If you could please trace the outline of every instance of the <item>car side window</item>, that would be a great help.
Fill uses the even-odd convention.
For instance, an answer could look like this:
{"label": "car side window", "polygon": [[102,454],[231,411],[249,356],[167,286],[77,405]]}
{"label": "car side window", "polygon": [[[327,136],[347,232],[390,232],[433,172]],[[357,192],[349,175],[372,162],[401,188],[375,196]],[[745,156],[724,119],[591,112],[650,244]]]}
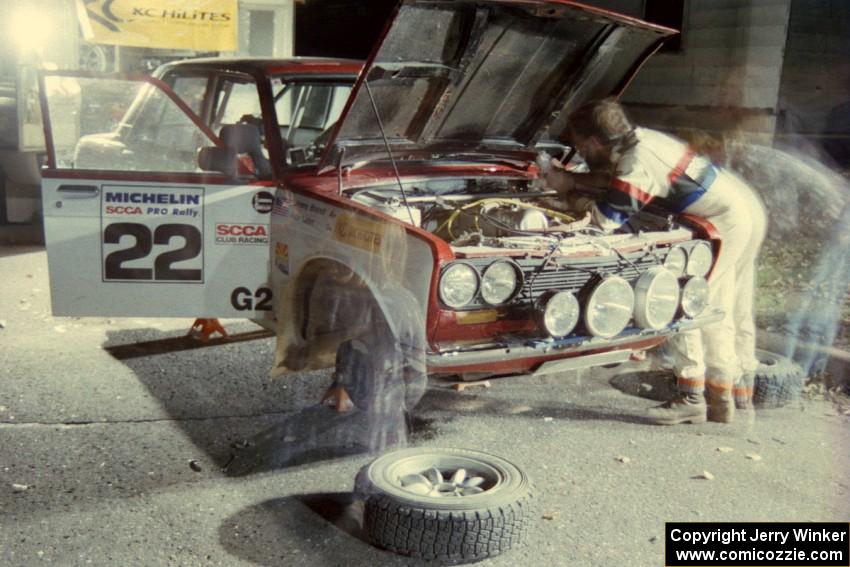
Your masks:
{"label": "car side window", "polygon": [[301,147],[309,145],[327,129],[334,125],[340,115],[351,90],[352,85],[326,82],[293,82],[285,85],[275,93],[275,106],[282,137],[289,147]]}
{"label": "car side window", "polygon": [[93,169],[109,171],[184,172],[199,172],[196,157],[200,148],[213,145],[213,141],[193,113],[187,113],[179,102],[183,102],[194,110],[201,110],[206,91],[207,77],[181,77],[171,83],[177,91],[154,79],[133,79],[117,77],[61,76],[45,77],[45,87],[52,130],[56,166],[63,169]]}
{"label": "car side window", "polygon": [[224,80],[218,94],[213,126],[218,127],[224,124],[235,124],[248,115],[259,118],[262,114],[256,84],[252,82],[239,82],[232,80]]}

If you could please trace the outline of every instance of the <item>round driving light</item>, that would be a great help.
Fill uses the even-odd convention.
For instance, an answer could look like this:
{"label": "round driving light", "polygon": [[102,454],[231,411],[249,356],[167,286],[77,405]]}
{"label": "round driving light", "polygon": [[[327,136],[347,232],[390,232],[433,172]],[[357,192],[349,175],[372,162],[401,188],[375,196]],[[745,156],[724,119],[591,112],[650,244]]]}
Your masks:
{"label": "round driving light", "polygon": [[688,256],[687,271],[687,275],[693,276],[704,277],[709,273],[712,265],[713,257],[710,245],[706,241],[701,241],[691,249]]}
{"label": "round driving light", "polygon": [[609,338],[618,334],[625,328],[632,316],[634,304],[634,292],[626,280],[618,276],[608,276],[594,284],[588,296],[584,318],[585,325],[590,333],[595,336]]}
{"label": "round driving light", "polygon": [[638,326],[645,329],[659,330],[669,324],[673,319],[678,309],[680,293],[678,278],[665,268],[657,265],[641,275],[635,286],[635,320]]}
{"label": "round driving light", "polygon": [[492,305],[496,305],[504,303],[511,299],[517,290],[519,281],[518,270],[512,263],[505,261],[497,261],[484,270],[481,281],[481,295],[485,302]]}
{"label": "round driving light", "polygon": [[547,333],[554,337],[563,337],[572,332],[579,320],[580,309],[578,301],[572,293],[567,291],[560,292],[550,292],[541,296],[537,303],[537,311],[540,324]]}
{"label": "round driving light", "polygon": [[442,301],[448,306],[454,308],[462,307],[473,300],[478,290],[478,275],[475,269],[468,264],[460,263],[456,263],[449,266],[442,274],[439,285],[439,294]]}
{"label": "round driving light", "polygon": [[683,285],[681,305],[683,314],[689,318],[693,318],[698,316],[708,307],[709,291],[708,281],[701,277],[692,277]]}
{"label": "round driving light", "polygon": [[681,247],[672,247],[669,252],[663,263],[664,267],[677,277],[684,275],[686,269],[688,258],[685,249]]}

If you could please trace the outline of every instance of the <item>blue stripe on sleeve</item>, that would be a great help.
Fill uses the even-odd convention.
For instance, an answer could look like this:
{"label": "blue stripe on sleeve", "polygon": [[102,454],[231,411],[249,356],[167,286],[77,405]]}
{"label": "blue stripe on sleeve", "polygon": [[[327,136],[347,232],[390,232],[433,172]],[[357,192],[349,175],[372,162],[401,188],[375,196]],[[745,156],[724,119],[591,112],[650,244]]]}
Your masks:
{"label": "blue stripe on sleeve", "polygon": [[716,179],[717,173],[714,167],[710,165],[704,169],[702,173],[696,181],[698,188],[684,195],[676,204],[675,212],[679,213],[683,211],[698,200],[701,196],[705,194]]}
{"label": "blue stripe on sleeve", "polygon": [[604,203],[598,206],[599,211],[607,218],[622,225],[629,219],[629,215],[616,209],[612,207],[607,203]]}

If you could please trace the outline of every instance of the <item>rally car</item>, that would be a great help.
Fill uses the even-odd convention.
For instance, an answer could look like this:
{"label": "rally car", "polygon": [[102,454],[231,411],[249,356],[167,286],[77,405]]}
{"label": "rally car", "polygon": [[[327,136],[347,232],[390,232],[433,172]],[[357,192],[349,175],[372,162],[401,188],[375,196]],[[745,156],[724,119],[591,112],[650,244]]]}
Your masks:
{"label": "rally car", "polygon": [[[54,313],[58,315],[248,317],[278,329],[278,371],[337,365],[335,377],[351,392],[369,392],[389,368],[380,361],[395,358],[415,374],[481,376],[554,371],[621,362],[677,333],[716,321],[721,314],[707,310],[707,282],[719,244],[709,224],[650,205],[615,233],[603,233],[543,186],[537,161],[542,152],[561,157],[568,167],[581,167],[565,138],[569,113],[586,101],[620,94],[641,65],[674,31],[564,0],[404,0],[368,62],[319,59],[206,59],[167,64],[145,79],[48,72],[41,78],[48,156],[43,176],[43,203]],[[352,397],[368,403],[369,393]]]}

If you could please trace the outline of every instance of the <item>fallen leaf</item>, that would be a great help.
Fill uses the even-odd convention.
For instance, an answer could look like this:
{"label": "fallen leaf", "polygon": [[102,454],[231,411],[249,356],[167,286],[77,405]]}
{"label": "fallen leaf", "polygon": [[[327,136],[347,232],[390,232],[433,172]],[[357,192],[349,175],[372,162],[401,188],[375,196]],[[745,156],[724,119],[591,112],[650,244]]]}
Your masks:
{"label": "fallen leaf", "polygon": [[722,447],[717,447],[716,451],[718,452],[725,453],[729,453],[734,451],[734,448],[725,446],[720,446]]}

